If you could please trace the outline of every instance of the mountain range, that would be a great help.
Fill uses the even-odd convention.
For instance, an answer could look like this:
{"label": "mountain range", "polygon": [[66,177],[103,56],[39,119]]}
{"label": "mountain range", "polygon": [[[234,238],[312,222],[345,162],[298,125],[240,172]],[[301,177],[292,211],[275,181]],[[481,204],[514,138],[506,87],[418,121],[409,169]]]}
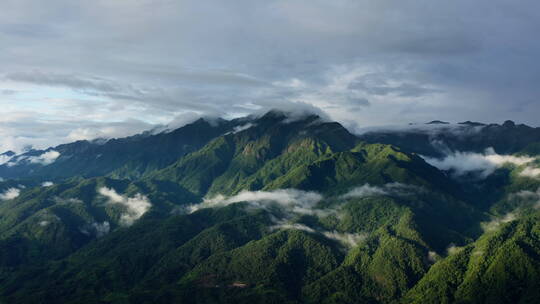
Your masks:
{"label": "mountain range", "polygon": [[121,139],[82,141],[16,154],[10,151],[0,154],[0,303],[538,303],[540,295],[540,129],[507,121],[503,125],[468,122],[454,124],[438,121],[399,128],[375,129],[354,135],[343,126],[313,114],[295,115],[275,110],[265,114],[229,120],[201,118],[178,129],[145,133]]}

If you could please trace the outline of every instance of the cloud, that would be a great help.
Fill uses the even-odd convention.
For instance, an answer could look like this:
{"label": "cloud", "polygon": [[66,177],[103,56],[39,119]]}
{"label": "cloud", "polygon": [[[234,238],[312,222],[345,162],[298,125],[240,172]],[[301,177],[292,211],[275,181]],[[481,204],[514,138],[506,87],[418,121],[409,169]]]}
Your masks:
{"label": "cloud", "polygon": [[409,185],[395,182],[393,183],[388,183],[384,185],[380,186],[372,186],[367,184],[354,188],[342,196],[342,198],[360,198],[374,196],[407,196],[416,193],[426,191],[422,188],[417,186]]}
{"label": "cloud", "polygon": [[97,238],[100,238],[104,236],[110,232],[111,226],[110,228],[110,223],[107,221],[105,221],[101,223],[97,222],[93,222],[84,226],[80,228],[81,233],[85,234],[86,235],[93,235]]}
{"label": "cloud", "polygon": [[[0,3],[0,31],[3,41],[1,85],[3,92],[18,92],[14,94],[1,94],[3,107],[0,111],[0,150],[18,150],[27,145],[44,148],[80,138],[104,135],[90,131],[136,119],[141,122],[137,129],[165,125],[175,117],[187,112],[234,117],[299,101],[324,111],[331,118],[348,125],[361,127],[434,120],[513,120],[536,124],[540,111],[536,101],[540,89],[535,81],[540,65],[537,59],[540,47],[537,37],[539,3],[531,0],[520,3],[498,0],[474,2],[462,0],[436,5],[427,0],[395,3],[388,1],[263,1],[208,2],[194,1],[100,1],[67,6],[62,0],[49,1],[45,9],[28,0],[9,1]],[[124,135],[132,135],[137,130],[119,127]]]}
{"label": "cloud", "polygon": [[92,223],[92,227],[95,229],[96,233],[96,237],[99,238],[109,233],[110,231],[110,225],[108,221],[105,221],[102,223],[101,224],[96,222]]}
{"label": "cloud", "polygon": [[66,136],[67,141],[90,140],[99,138],[106,139],[118,138],[127,136],[142,132],[151,129],[153,126],[147,123],[134,119],[130,119],[120,122],[115,122],[103,124],[93,124],[83,127],[79,127],[70,131]]}
{"label": "cloud", "polygon": [[56,151],[52,150],[50,151],[44,152],[44,153],[38,156],[30,156],[24,159],[26,160],[33,164],[48,165],[54,162],[60,155],[60,153]]}
{"label": "cloud", "polygon": [[248,129],[255,126],[256,125],[252,123],[248,123],[243,125],[235,127],[232,132],[234,134],[235,134]]}
{"label": "cloud", "polygon": [[198,113],[194,112],[187,112],[179,114],[178,115],[174,117],[172,121],[167,124],[167,125],[162,127],[158,127],[155,131],[155,133],[165,132],[170,131],[168,132],[173,131],[188,124],[192,123],[201,118],[202,118],[202,115]]}
{"label": "cloud", "polygon": [[353,189],[344,195],[343,194],[343,198],[358,198],[370,196],[377,196],[388,195],[389,193],[385,190],[382,188],[374,186],[369,186],[371,185],[367,184]]}
{"label": "cloud", "polygon": [[279,224],[269,227],[271,231],[276,230],[282,229],[289,230],[299,230],[304,231],[309,233],[313,233],[317,232],[314,229],[302,224],[296,223],[288,223],[284,222]]}
{"label": "cloud", "polygon": [[5,75],[6,79],[18,82],[22,82],[48,86],[57,86],[66,87],[78,90],[86,91],[99,92],[102,94],[109,93],[115,93],[121,91],[118,84],[114,83],[112,80],[89,76],[88,78],[77,74],[68,74],[46,73],[39,71],[33,71],[31,72],[19,72],[9,73]]}
{"label": "cloud", "polygon": [[[284,212],[285,215],[311,215],[319,217],[324,217],[332,215],[339,215],[339,207],[318,207],[319,203],[323,201],[324,197],[319,193],[294,189],[280,189],[271,191],[249,191],[245,190],[236,195],[229,197],[218,195],[212,198],[205,198],[202,203],[189,205],[183,208],[186,213],[192,213],[202,209],[223,207],[237,203],[247,203],[248,207],[268,210],[270,211],[276,208]],[[394,196],[406,196],[425,191],[422,187],[397,183],[389,183],[379,187],[367,184],[353,189],[347,193],[341,196],[341,198],[356,198],[370,196],[389,195]]]}
{"label": "cloud", "polygon": [[323,200],[323,196],[315,192],[309,192],[293,189],[280,189],[272,191],[243,191],[234,196],[227,198],[222,195],[218,195],[210,199],[205,199],[201,204],[191,205],[187,207],[188,213],[192,213],[200,209],[209,208],[222,207],[241,202],[247,202],[250,207],[265,209],[269,209],[277,207],[296,214],[311,215],[323,215],[328,213],[315,207],[316,205]]}
{"label": "cloud", "polygon": [[463,247],[456,246],[454,243],[452,243],[447,247],[446,252],[447,250],[447,255],[453,255],[458,253],[463,250]]}
{"label": "cloud", "polygon": [[483,230],[488,232],[497,230],[503,224],[511,222],[517,219],[517,215],[515,212],[511,212],[501,217],[497,217],[488,222],[481,223],[481,226]]}
{"label": "cloud", "polygon": [[98,189],[98,193],[108,198],[110,204],[116,204],[124,206],[126,208],[125,213],[122,214],[120,218],[120,224],[126,226],[130,226],[150,209],[152,205],[146,196],[138,194],[132,197],[125,197],[117,193],[113,188],[102,187]]}
{"label": "cloud", "polygon": [[428,255],[427,258],[429,262],[433,263],[437,262],[437,259],[438,261],[440,257],[439,256],[436,252],[432,251],[428,251]]}
{"label": "cloud", "polygon": [[42,183],[41,186],[44,187],[49,187],[54,185],[54,183],[50,181],[46,181]]}
{"label": "cloud", "polygon": [[442,170],[451,171],[456,176],[462,176],[472,172],[479,173],[480,177],[484,178],[493,173],[496,169],[501,167],[506,164],[510,164],[518,166],[530,163],[536,158],[525,156],[500,155],[495,152],[493,148],[488,148],[484,153],[466,152],[460,152],[458,151],[452,152],[441,159],[436,158],[424,157],[425,160],[430,164]]}
{"label": "cloud", "polygon": [[533,201],[533,207],[539,209],[540,207],[540,186],[536,191],[522,190],[510,196],[512,197],[516,197],[524,199],[529,201]]}
{"label": "cloud", "polygon": [[13,156],[4,155],[0,155],[0,165],[4,164],[9,162]]}
{"label": "cloud", "polygon": [[[337,241],[347,247],[354,247],[368,236],[364,234],[358,233],[347,233],[335,231],[327,231],[319,228],[315,229],[305,225],[291,222],[292,217],[296,215],[311,215],[319,217],[324,217],[338,214],[339,210],[335,208],[318,208],[317,205],[324,199],[322,195],[314,192],[310,192],[293,189],[282,189],[271,191],[244,191],[234,196],[227,198],[221,195],[219,195],[211,199],[206,199],[200,204],[187,206],[187,212],[192,213],[198,210],[209,208],[222,207],[237,203],[243,202],[247,203],[249,208],[254,208],[263,209],[271,211],[277,208],[282,212],[279,219],[272,214],[272,220],[275,224],[269,230],[284,229],[290,229],[301,230],[307,232],[320,234],[329,239]],[[388,189],[395,189],[396,185],[390,185]]]}
{"label": "cloud", "polygon": [[9,188],[2,193],[0,195],[0,200],[9,200],[17,198],[20,194],[21,190],[17,188],[12,188],[14,187],[10,188]]}
{"label": "cloud", "polygon": [[348,247],[355,247],[362,242],[367,238],[367,234],[353,233],[345,233],[334,231],[325,231],[321,233],[326,237],[330,239],[335,240],[343,244]]}
{"label": "cloud", "polygon": [[540,176],[540,168],[535,168],[527,166],[518,174],[521,176],[533,178],[539,178]]}
{"label": "cloud", "polygon": [[522,190],[516,193],[509,194],[507,199],[513,200],[518,199],[518,202],[523,203],[512,211],[502,216],[494,217],[489,221],[481,223],[481,227],[487,232],[492,231],[499,229],[501,225],[514,221],[518,219],[521,212],[525,206],[529,206],[536,209],[540,209],[540,186],[536,191]]}
{"label": "cloud", "polygon": [[56,196],[54,198],[53,196],[53,201],[57,204],[83,204],[83,201],[79,199],[75,198],[64,198]]}
{"label": "cloud", "polygon": [[319,234],[329,239],[336,241],[340,243],[344,246],[350,248],[355,247],[367,238],[367,234],[355,233],[346,233],[335,231],[329,231],[321,229],[314,229],[310,227],[303,224],[296,223],[292,223],[285,221],[281,221],[277,220],[276,225],[271,226],[270,229],[272,231],[281,229],[292,230],[298,230],[308,232],[308,233]]}
{"label": "cloud", "polygon": [[16,156],[12,157],[10,161],[5,164],[10,167],[18,165],[22,162],[27,162],[27,163],[43,165],[48,165],[56,161],[56,160],[60,155],[60,153],[56,151],[52,150],[45,152],[37,156]]}

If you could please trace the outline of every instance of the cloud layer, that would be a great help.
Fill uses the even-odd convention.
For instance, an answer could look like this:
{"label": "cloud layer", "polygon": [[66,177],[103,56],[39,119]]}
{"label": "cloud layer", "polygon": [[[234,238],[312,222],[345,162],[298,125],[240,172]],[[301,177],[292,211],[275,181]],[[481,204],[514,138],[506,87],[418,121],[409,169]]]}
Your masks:
{"label": "cloud layer", "polygon": [[152,205],[146,196],[138,194],[132,197],[126,197],[119,194],[112,188],[103,187],[98,189],[98,193],[108,198],[110,204],[117,204],[121,205],[125,207],[125,213],[122,214],[120,218],[120,224],[126,226],[130,226],[150,209]]}
{"label": "cloud layer", "polygon": [[[478,173],[483,179],[493,173],[496,169],[501,167],[506,164],[510,164],[520,166],[533,162],[535,158],[527,156],[501,155],[497,154],[492,148],[488,148],[484,153],[466,152],[455,151],[450,153],[441,159],[436,158],[424,157],[425,161],[442,170],[451,170],[455,176],[462,176],[472,172]],[[534,173],[534,169],[528,169],[525,174],[521,173],[523,175]]]}
{"label": "cloud layer", "polygon": [[[246,203],[248,208],[252,208],[263,209],[272,212],[271,218],[274,223],[269,230],[286,229],[293,229],[318,234],[332,240],[337,241],[346,247],[355,247],[367,237],[367,234],[361,233],[351,233],[336,231],[329,231],[318,227],[314,228],[298,223],[294,222],[295,217],[305,215],[315,216],[321,218],[329,216],[335,216],[339,217],[342,212],[339,206],[324,207],[319,204],[324,200],[323,196],[315,192],[292,189],[280,189],[271,191],[244,191],[236,195],[229,197],[218,195],[210,199],[206,199],[200,204],[189,205],[184,209],[188,213],[192,213],[205,208],[217,208],[226,206],[237,203]],[[372,186],[367,184],[354,188],[337,199],[359,198],[373,196],[405,196],[424,191],[421,187],[396,183],[390,183],[380,186]]]}
{"label": "cloud layer", "polygon": [[9,188],[2,193],[0,195],[0,200],[10,200],[16,198],[20,195],[21,190],[17,188],[12,188],[14,187],[10,188]]}
{"label": "cloud layer", "polygon": [[227,198],[222,195],[209,199],[205,199],[202,203],[193,205],[187,207],[188,213],[192,213],[198,210],[206,208],[223,207],[232,204],[242,202],[246,202],[251,206],[256,208],[267,209],[274,207],[278,207],[290,212],[298,214],[315,215],[325,211],[315,208],[317,204],[323,200],[323,196],[315,192],[309,192],[293,189],[281,189],[272,191],[244,191],[234,196]]}
{"label": "cloud layer", "polygon": [[536,124],[540,109],[537,105],[540,42],[537,38],[540,4],[531,0],[512,2],[501,0],[457,1],[435,3],[429,0],[399,2],[358,0],[322,1],[318,0],[222,1],[192,1],[144,0],[75,2],[66,0],[52,0],[42,5],[33,0],[4,0],[0,5],[0,35],[2,42],[0,84],[0,150],[20,150],[29,144],[40,148],[77,139],[124,136],[167,123],[182,114],[238,116],[260,110],[300,102],[322,109],[332,118],[353,127],[438,119],[454,121],[502,121],[509,119]]}
{"label": "cloud layer", "polygon": [[367,184],[354,188],[342,196],[342,198],[360,198],[374,196],[406,196],[425,191],[422,187],[410,185],[395,182],[393,183],[388,183],[384,185],[380,186],[374,186]]}

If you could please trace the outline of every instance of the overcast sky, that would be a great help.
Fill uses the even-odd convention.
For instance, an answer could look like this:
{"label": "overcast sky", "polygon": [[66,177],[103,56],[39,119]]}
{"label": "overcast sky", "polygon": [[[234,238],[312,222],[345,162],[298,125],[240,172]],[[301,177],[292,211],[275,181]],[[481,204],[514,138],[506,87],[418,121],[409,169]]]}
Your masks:
{"label": "overcast sky", "polygon": [[426,0],[332,0],[232,1],[128,0],[1,0],[0,8],[0,150],[21,149],[26,145],[42,147],[75,140],[129,135],[175,119],[179,121],[198,115],[235,117],[268,108],[295,107],[300,103],[319,108],[333,119],[353,128],[434,120],[500,122],[509,119],[538,126],[540,86],[540,2],[531,0],[460,0],[448,1]]}

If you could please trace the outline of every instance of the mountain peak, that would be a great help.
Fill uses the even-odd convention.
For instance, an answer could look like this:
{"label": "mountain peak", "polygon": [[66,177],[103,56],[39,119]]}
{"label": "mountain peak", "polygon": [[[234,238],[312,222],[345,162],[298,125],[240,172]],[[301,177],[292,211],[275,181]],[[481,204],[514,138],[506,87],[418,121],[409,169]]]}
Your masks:
{"label": "mountain peak", "polygon": [[16,153],[10,150],[9,150],[5,152],[0,154],[0,156],[5,156],[10,157],[16,155]]}
{"label": "mountain peak", "polygon": [[425,124],[430,125],[435,125],[440,124],[438,125],[442,124],[447,125],[445,124],[450,124],[449,122],[438,120],[435,120],[431,121]]}
{"label": "mountain peak", "polygon": [[279,109],[272,109],[263,115],[258,119],[266,120],[270,119],[271,120],[279,120],[285,122],[306,121],[313,121],[319,119],[321,119],[321,115],[316,113],[313,111],[306,109],[283,110]]}
{"label": "mountain peak", "polygon": [[466,121],[458,123],[459,125],[476,126],[485,126],[486,124],[478,122],[469,121]]}
{"label": "mountain peak", "polygon": [[502,126],[505,127],[510,128],[515,127],[515,123],[511,120],[506,120],[503,124]]}

